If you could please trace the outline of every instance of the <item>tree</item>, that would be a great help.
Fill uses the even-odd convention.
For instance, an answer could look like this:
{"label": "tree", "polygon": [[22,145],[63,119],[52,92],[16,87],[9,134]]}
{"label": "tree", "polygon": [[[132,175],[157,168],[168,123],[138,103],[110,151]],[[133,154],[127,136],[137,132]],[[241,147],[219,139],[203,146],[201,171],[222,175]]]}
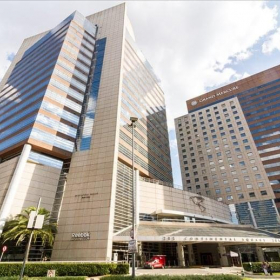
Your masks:
{"label": "tree", "polygon": [[44,208],[39,208],[38,214],[45,216],[43,225],[42,229],[31,229],[27,228],[29,218],[31,211],[36,211],[36,207],[28,207],[21,212],[21,214],[16,215],[12,220],[7,221],[4,227],[2,236],[4,244],[7,241],[16,241],[16,246],[21,245],[23,241],[28,241],[30,236],[33,230],[33,234],[31,244],[34,244],[38,239],[41,240],[43,245],[52,245],[54,241],[54,236],[57,231],[57,224],[50,222],[50,212]]}

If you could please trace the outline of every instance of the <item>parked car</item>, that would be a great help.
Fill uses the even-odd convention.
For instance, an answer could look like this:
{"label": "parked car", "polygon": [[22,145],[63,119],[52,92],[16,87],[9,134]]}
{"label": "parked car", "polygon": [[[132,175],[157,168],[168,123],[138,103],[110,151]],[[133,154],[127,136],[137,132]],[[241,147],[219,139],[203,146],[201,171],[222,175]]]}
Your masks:
{"label": "parked car", "polygon": [[164,255],[156,255],[152,257],[153,258],[146,262],[145,261],[144,268],[150,268],[152,269],[156,268],[160,268],[164,269],[165,268],[166,260],[166,256]]}

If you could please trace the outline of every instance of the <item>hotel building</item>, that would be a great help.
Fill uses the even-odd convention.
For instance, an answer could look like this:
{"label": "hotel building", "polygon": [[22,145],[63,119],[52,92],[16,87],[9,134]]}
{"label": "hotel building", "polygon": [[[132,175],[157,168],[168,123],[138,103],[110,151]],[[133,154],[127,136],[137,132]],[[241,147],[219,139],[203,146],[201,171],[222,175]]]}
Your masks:
{"label": "hotel building", "polygon": [[280,136],[279,131],[280,101],[280,65],[207,93],[187,101],[188,114],[175,120],[182,177],[184,189],[208,196],[231,205],[232,213],[236,213],[241,224],[251,224],[258,228],[274,230],[279,232],[280,188],[280,150],[279,146]]}

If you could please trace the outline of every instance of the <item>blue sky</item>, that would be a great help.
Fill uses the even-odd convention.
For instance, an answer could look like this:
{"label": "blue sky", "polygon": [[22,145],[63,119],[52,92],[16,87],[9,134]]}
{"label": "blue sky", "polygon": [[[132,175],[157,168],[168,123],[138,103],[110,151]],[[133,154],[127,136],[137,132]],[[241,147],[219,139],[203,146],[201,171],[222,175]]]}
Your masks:
{"label": "blue sky", "polygon": [[[174,118],[178,117],[187,113],[185,101],[208,91],[280,64],[280,3],[275,1],[266,2],[262,1],[127,1],[128,14],[132,23],[138,45],[162,81],[161,85],[165,93],[167,108],[174,179],[174,183],[181,185],[181,177],[174,128]],[[24,38],[37,34],[54,27],[76,9],[86,16],[121,3],[117,1],[57,1],[53,2],[47,1],[2,1],[0,12],[0,81]]]}

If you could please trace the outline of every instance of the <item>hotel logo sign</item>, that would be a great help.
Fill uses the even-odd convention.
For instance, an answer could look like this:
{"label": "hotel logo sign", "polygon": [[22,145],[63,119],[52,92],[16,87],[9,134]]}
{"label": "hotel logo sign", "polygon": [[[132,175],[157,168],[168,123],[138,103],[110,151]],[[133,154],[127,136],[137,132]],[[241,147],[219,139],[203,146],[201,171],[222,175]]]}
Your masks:
{"label": "hotel logo sign", "polygon": [[191,196],[190,199],[192,202],[200,208],[201,212],[204,212],[206,209],[207,208],[203,206],[202,203],[204,202],[204,198],[200,196]]}
{"label": "hotel logo sign", "polygon": [[221,91],[219,92],[209,96],[202,98],[197,101],[197,100],[192,101],[191,104],[193,106],[197,105],[198,103],[202,103],[206,101],[223,95],[236,90],[238,89],[238,86],[234,86],[234,87],[226,89],[227,90]]}
{"label": "hotel logo sign", "polygon": [[79,241],[90,240],[90,232],[80,232],[78,233],[72,233],[71,238],[72,241]]}

